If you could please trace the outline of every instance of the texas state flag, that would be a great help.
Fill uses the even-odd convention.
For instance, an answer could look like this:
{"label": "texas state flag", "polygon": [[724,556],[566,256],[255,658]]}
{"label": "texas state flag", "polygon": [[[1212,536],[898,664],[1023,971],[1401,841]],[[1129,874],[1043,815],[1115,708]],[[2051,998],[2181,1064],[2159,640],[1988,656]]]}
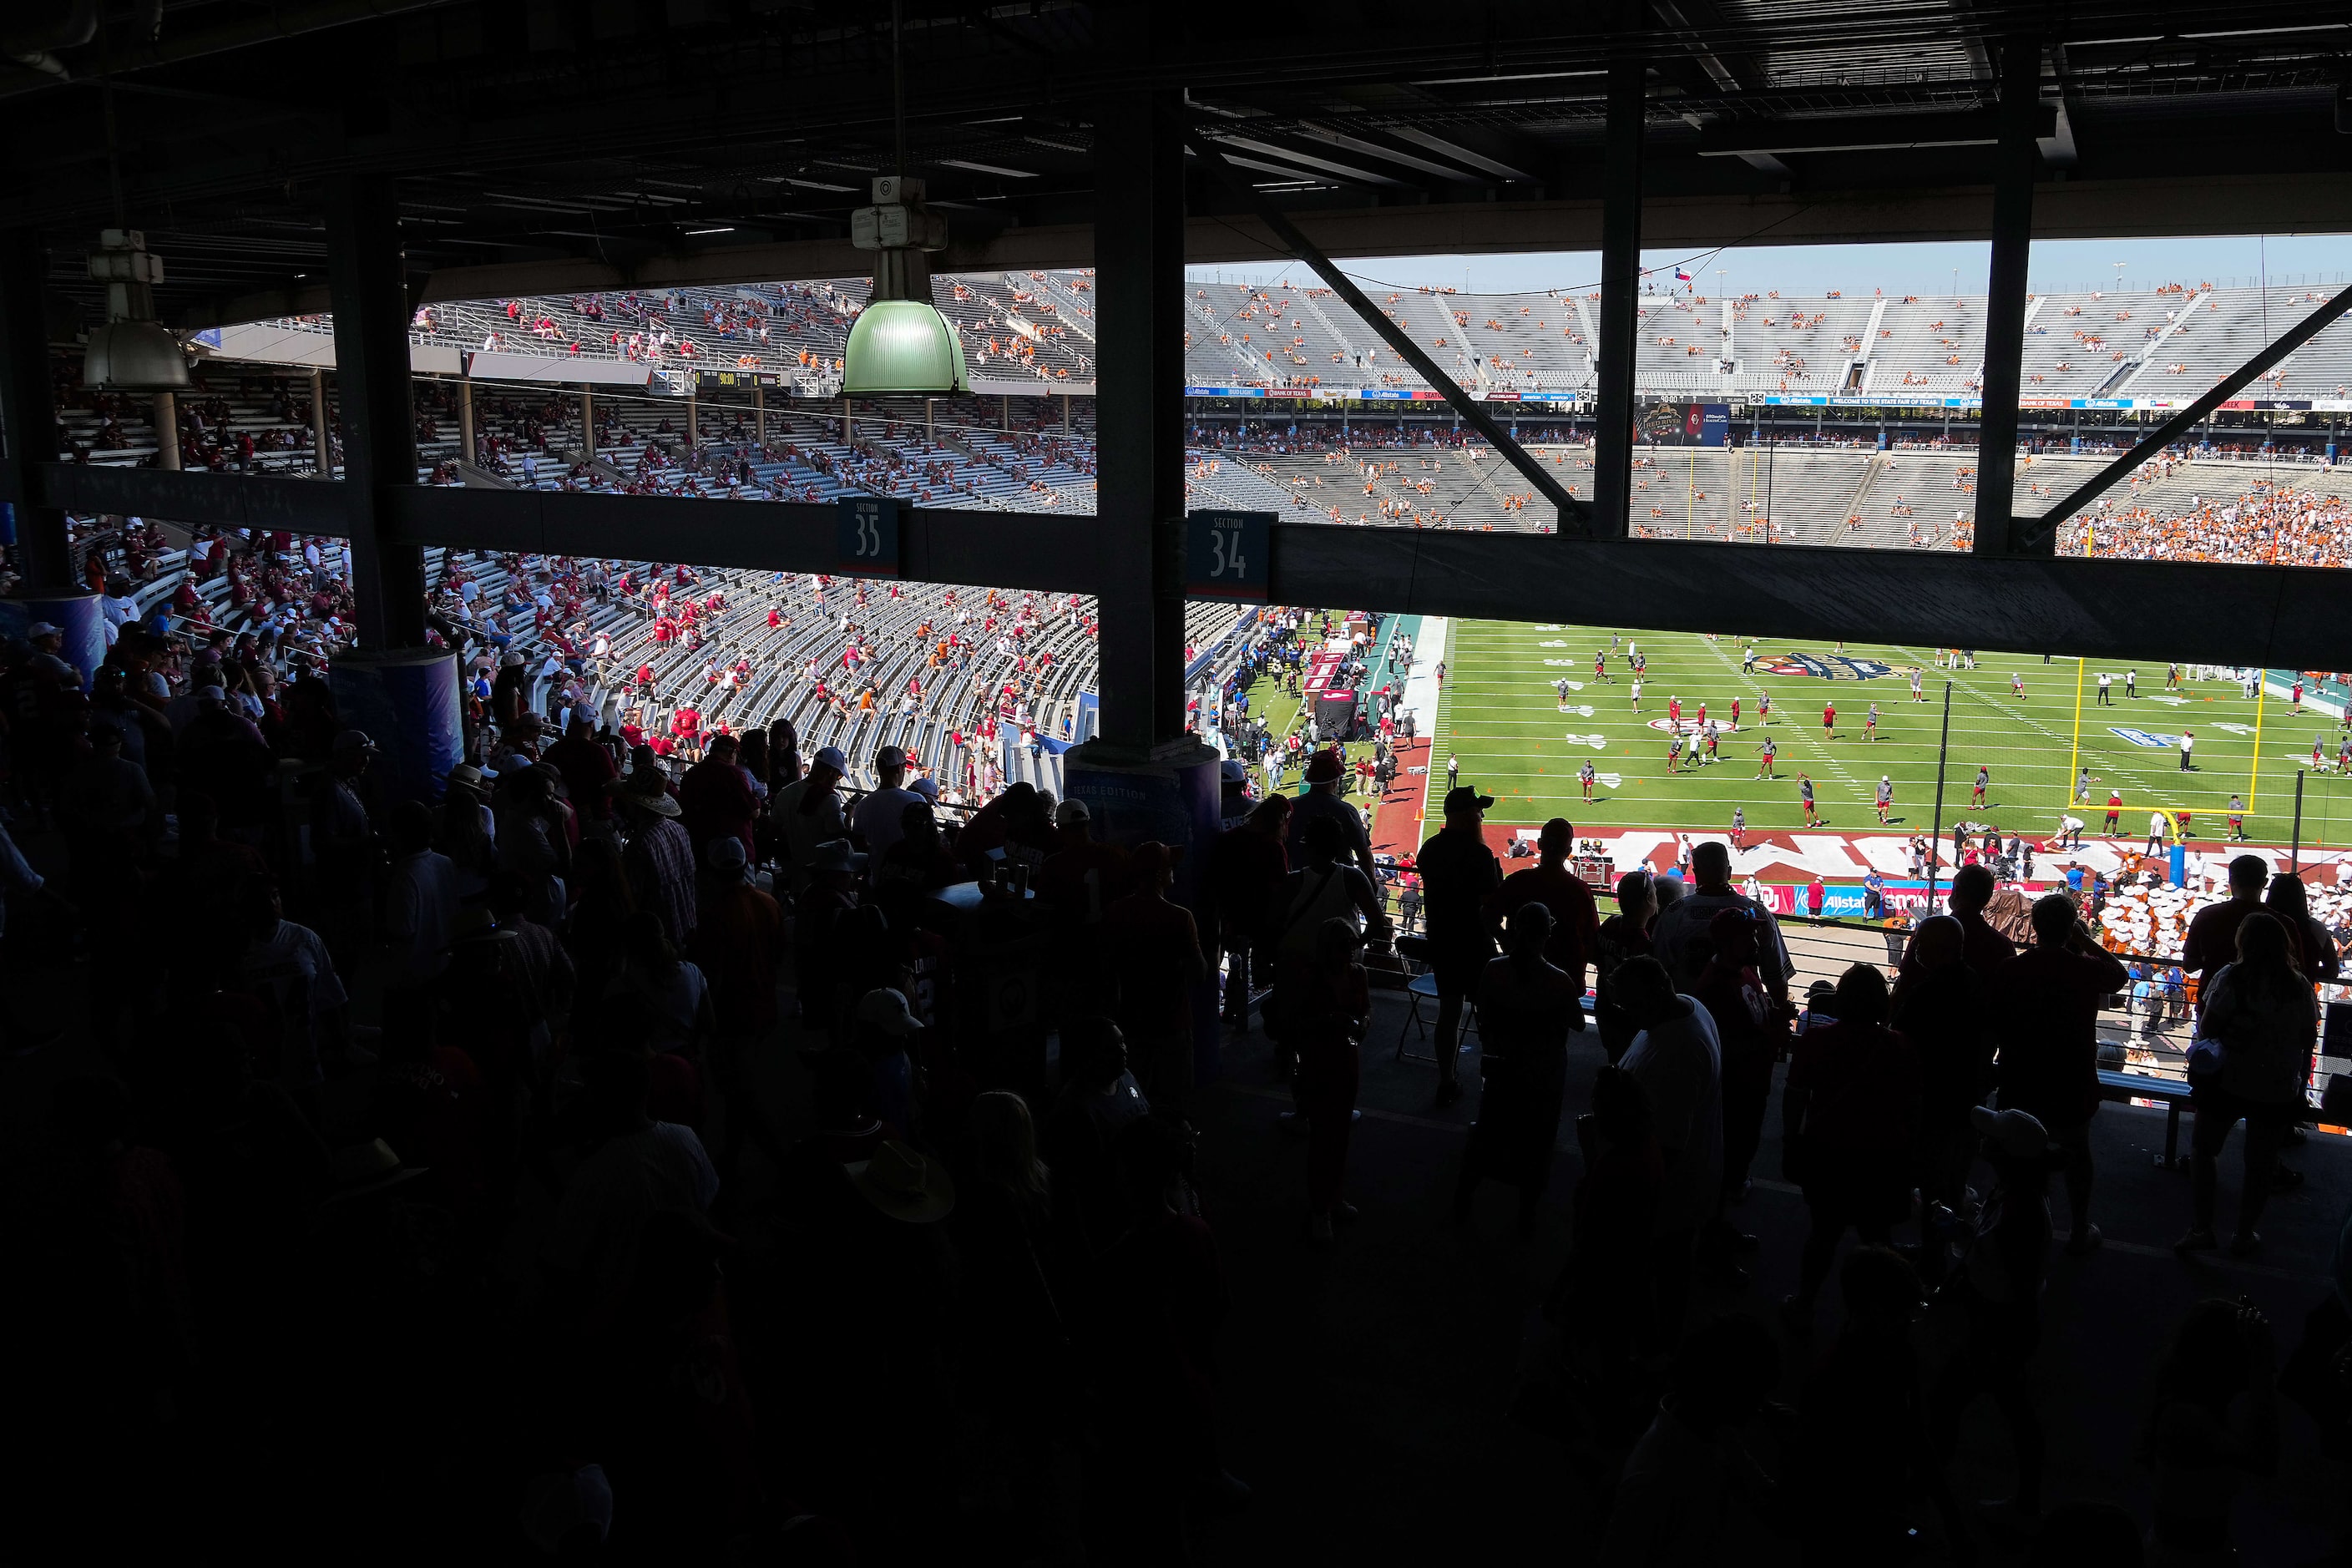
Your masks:
{"label": "texas state flag", "polygon": [[1692,280],[1692,275],[1677,268],[1675,276],[1677,280],[1688,282]]}

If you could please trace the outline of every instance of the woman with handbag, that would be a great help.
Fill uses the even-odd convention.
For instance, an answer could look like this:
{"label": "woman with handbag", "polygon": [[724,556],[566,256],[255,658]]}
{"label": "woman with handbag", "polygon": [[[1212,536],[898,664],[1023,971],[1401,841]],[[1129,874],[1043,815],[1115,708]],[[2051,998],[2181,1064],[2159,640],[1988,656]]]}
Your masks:
{"label": "woman with handbag", "polygon": [[2212,976],[2204,989],[2204,1005],[2189,1061],[2196,1113],[2191,1152],[2192,1224],[2174,1246],[2180,1252],[2212,1249],[2218,1246],[2214,1226],[2218,1197],[2218,1159],[2238,1121],[2245,1120],[2244,1177],[2231,1255],[2246,1257],[2261,1245],[2255,1226],[2268,1195],[2277,1157],[2305,1105],[2318,1016],[2314,986],[2298,965],[2295,935],[2275,916],[2259,910],[2244,916],[2236,931],[2237,958]]}
{"label": "woman with handbag", "polygon": [[1892,1226],[1908,1215],[1920,1116],[1920,1074],[1916,1055],[1904,1037],[1885,1026],[1890,996],[1883,972],[1874,964],[1855,963],[1837,982],[1835,1021],[1798,1036],[1783,1092],[1785,1174],[1802,1187],[1811,1224],[1801,1258],[1800,1289],[1782,1305],[1791,1332],[1809,1333],[1816,1299],[1845,1229],[1853,1227],[1867,1244],[1885,1245]]}

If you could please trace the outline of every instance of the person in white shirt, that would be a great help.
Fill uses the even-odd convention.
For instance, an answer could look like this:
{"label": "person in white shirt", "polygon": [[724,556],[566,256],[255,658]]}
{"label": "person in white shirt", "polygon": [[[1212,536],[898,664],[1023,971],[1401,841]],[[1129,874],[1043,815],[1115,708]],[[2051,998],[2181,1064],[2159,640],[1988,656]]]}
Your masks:
{"label": "person in white shirt", "polygon": [[2195,742],[2193,732],[2184,731],[2179,740],[2179,771],[2186,772],[2192,771],[2191,757]]}
{"label": "person in white shirt", "polygon": [[658,1216],[703,1215],[718,1195],[719,1177],[700,1139],[689,1127],[651,1120],[646,1114],[647,1059],[641,1053],[617,1050],[595,1053],[584,1062],[583,1122],[606,1139],[566,1183],[543,1256],[558,1275],[558,1283],[577,1289],[592,1320],[617,1309],[629,1294],[646,1230]]}
{"label": "person in white shirt", "polygon": [[902,786],[909,765],[906,752],[895,744],[881,747],[874,759],[878,786],[859,802],[852,815],[851,828],[866,840],[868,870],[877,869],[887,850],[904,837],[903,815],[908,806],[924,804],[924,797]]}
{"label": "person in white shirt", "polygon": [[394,978],[408,984],[423,985],[448,969],[450,941],[459,901],[455,863],[430,847],[434,824],[430,808],[419,801],[404,802],[393,814],[391,825],[394,853],[385,890],[383,931],[391,946]]}

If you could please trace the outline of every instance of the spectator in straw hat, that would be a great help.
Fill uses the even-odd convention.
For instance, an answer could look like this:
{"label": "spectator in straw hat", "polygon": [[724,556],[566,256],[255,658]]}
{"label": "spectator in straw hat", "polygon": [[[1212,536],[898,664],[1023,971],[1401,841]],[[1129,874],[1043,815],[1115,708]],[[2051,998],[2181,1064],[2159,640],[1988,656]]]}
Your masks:
{"label": "spectator in straw hat", "polygon": [[677,821],[681,810],[668,791],[658,765],[640,765],[617,784],[614,793],[625,810],[630,838],[623,858],[635,908],[651,910],[662,920],[665,933],[675,946],[688,942],[697,925],[696,869],[691,839]]}

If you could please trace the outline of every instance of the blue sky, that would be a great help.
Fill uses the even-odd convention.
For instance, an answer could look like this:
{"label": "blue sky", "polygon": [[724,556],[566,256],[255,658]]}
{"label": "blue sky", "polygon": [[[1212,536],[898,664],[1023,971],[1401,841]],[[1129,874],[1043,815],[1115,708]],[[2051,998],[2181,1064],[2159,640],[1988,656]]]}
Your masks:
{"label": "blue sky", "polygon": [[[2119,276],[2126,289],[2174,282],[2251,283],[2263,275],[2278,284],[2352,280],[2352,236],[2249,237],[2039,242],[2033,249],[2030,286],[2042,291],[2107,287]],[[1678,264],[1693,273],[1702,294],[1767,292],[1815,295],[1837,289],[1850,295],[1883,289],[1889,293],[1951,293],[1984,291],[1990,247],[1985,242],[1743,247],[1716,252],[1644,251],[1644,264],[1667,279]],[[1452,286],[1483,293],[1591,289],[1599,278],[1599,256],[1587,251],[1536,254],[1363,258],[1342,263],[1351,276],[1367,284]],[[1257,280],[1313,278],[1303,263],[1189,268],[1194,279]]]}

